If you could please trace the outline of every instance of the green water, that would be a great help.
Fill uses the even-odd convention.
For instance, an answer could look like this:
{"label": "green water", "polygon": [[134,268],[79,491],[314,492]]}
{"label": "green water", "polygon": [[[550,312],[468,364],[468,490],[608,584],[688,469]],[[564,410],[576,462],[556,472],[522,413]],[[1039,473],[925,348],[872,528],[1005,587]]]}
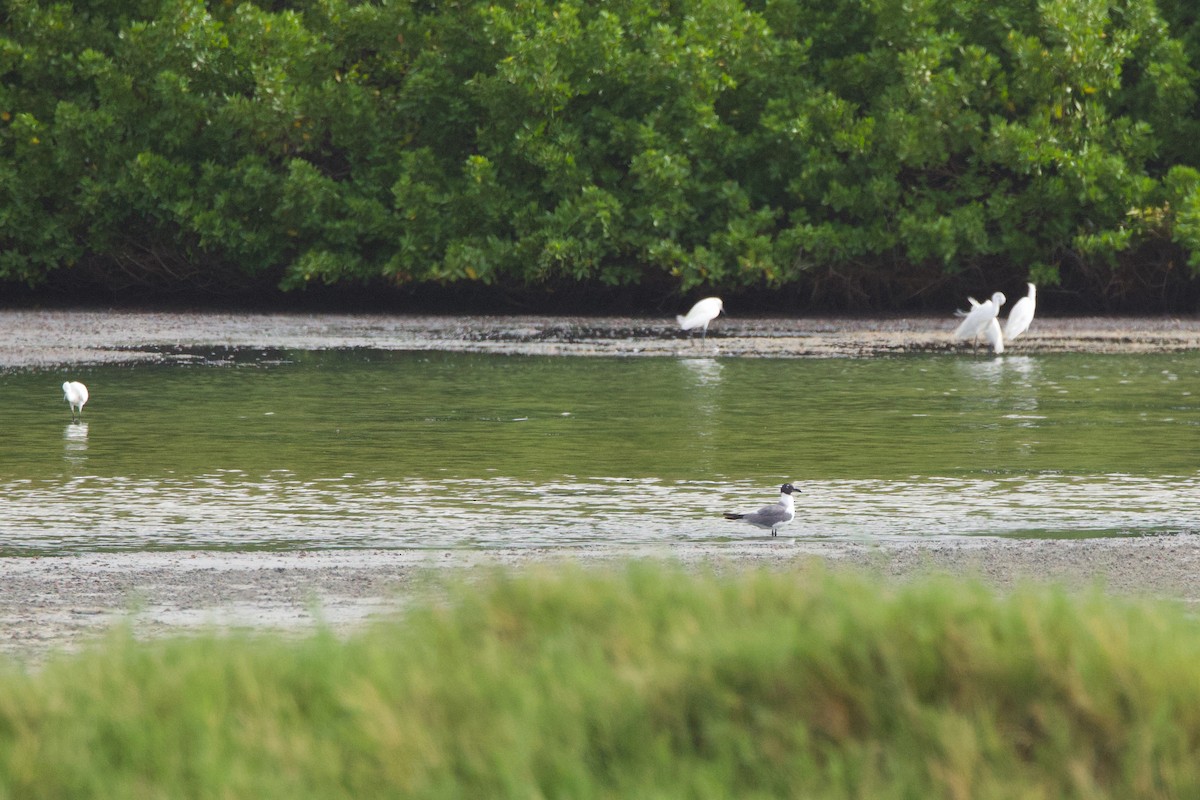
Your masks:
{"label": "green water", "polygon": [[[1196,446],[1200,423],[1200,354],[1145,356],[947,356],[860,360],[610,359],[343,351],[209,353],[174,364],[11,372],[1,375],[0,552],[167,547],[506,547],[728,540],[762,533],[719,518],[722,510],[748,510],[774,500],[778,484],[791,479],[804,490],[789,536],[858,539],[970,535],[1085,536],[1193,530],[1200,511]],[[81,424],[73,424],[58,386],[67,378],[83,380],[92,392]]]}

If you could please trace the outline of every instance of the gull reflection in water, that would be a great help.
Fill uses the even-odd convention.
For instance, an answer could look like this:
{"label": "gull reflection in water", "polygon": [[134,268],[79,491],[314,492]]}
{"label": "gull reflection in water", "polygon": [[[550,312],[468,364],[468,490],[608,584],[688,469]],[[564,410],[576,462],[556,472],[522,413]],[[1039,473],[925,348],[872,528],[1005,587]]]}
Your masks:
{"label": "gull reflection in water", "polygon": [[88,422],[83,422],[67,424],[64,429],[64,458],[69,462],[78,464],[86,460],[86,453],[88,446]]}

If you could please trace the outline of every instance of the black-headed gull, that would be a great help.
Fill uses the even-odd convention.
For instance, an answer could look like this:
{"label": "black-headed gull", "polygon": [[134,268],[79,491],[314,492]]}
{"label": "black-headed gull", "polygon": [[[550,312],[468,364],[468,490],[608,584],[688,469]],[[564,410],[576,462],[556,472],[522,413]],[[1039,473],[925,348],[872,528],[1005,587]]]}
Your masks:
{"label": "black-headed gull", "polygon": [[790,483],[785,483],[780,488],[780,497],[778,502],[772,505],[765,506],[754,512],[742,514],[725,512],[724,519],[742,521],[761,528],[770,529],[772,536],[777,536],[777,530],[780,526],[792,521],[795,515],[794,499],[792,493],[802,493]]}

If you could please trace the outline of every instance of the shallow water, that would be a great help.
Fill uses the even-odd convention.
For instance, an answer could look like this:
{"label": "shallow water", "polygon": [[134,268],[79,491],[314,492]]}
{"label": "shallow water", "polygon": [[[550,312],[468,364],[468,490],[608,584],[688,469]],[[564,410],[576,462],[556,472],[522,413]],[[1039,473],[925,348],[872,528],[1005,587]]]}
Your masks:
{"label": "shallow water", "polygon": [[[855,360],[639,359],[552,358],[350,350],[315,352],[212,352],[164,365],[90,367],[68,372],[20,371],[0,375],[0,415],[5,429],[0,461],[0,553],[172,548],[527,547],[726,540],[764,533],[720,518],[723,510],[749,510],[775,499],[778,484],[791,479],[801,487],[800,514],[786,536],[864,540],[968,535],[1057,536],[1137,535],[1196,529],[1200,511],[1196,443],[1200,429],[1200,354],[975,357],[960,355]],[[67,378],[83,380],[93,396],[75,425],[57,387]]]}

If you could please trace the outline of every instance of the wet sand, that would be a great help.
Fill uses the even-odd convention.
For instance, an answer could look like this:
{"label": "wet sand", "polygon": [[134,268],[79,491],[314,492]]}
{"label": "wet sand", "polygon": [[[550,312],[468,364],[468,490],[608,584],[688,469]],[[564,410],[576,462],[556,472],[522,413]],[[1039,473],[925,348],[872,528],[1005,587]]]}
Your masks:
{"label": "wet sand", "polygon": [[[53,367],[57,365],[197,358],[205,348],[318,349],[356,347],[407,350],[503,353],[525,355],[789,357],[870,357],[914,353],[971,352],[971,345],[953,340],[954,317],[898,317],[879,319],[820,317],[792,318],[717,318],[706,340],[679,330],[672,319],[652,318],[514,316],[508,317],[439,317],[402,315],[233,314],[78,311],[0,311],[0,367]],[[1082,317],[1036,320],[1031,330],[1010,345],[1010,354],[1058,352],[1167,352],[1200,348],[1200,318],[1154,318]]]}
{"label": "wet sand", "polygon": [[[757,568],[801,571],[815,560],[837,569],[859,569],[892,581],[937,571],[971,577],[1003,589],[1029,580],[1200,603],[1200,536],[1185,534],[1161,537],[1038,541],[981,538],[863,545],[747,535],[744,542],[645,548],[540,549],[488,551],[142,552],[33,557],[0,557],[0,650],[26,662],[37,662],[52,650],[75,648],[118,623],[127,622],[138,635],[153,636],[213,628],[304,632],[321,623],[348,632],[372,616],[397,609],[430,574],[465,573],[486,566],[514,567],[567,560],[595,566],[618,564],[630,558],[660,558],[689,567],[722,571]],[[580,356],[873,357],[910,353],[959,352],[971,358],[970,346],[952,342],[953,318],[888,318],[718,319],[705,342],[683,335],[666,319],[109,312],[1,311],[0,316],[0,369],[54,369],[83,364],[197,359],[222,348],[290,349],[367,348]],[[1039,318],[1028,335],[1011,344],[1011,354],[1072,351],[1104,353],[1165,352],[1200,349],[1200,320],[1189,318]]]}
{"label": "wet sand", "polygon": [[632,559],[655,559],[686,568],[726,573],[749,569],[779,570],[802,575],[817,564],[830,569],[851,569],[891,582],[932,574],[948,574],[976,580],[1002,590],[1029,583],[1049,583],[1074,589],[1097,588],[1127,596],[1166,598],[1190,604],[1200,603],[1200,535],[1183,534],[1152,537],[1084,540],[1011,540],[986,538],[914,543],[864,545],[751,536],[743,543],[647,548],[398,551],[382,550],[290,552],[134,552],[0,559],[0,650],[21,662],[37,663],[53,650],[74,650],[117,625],[128,625],[139,638],[199,631],[265,631],[299,635],[323,625],[344,635],[376,616],[395,612],[432,580],[449,575],[468,578],[488,569],[567,563],[599,568],[615,568]]}

